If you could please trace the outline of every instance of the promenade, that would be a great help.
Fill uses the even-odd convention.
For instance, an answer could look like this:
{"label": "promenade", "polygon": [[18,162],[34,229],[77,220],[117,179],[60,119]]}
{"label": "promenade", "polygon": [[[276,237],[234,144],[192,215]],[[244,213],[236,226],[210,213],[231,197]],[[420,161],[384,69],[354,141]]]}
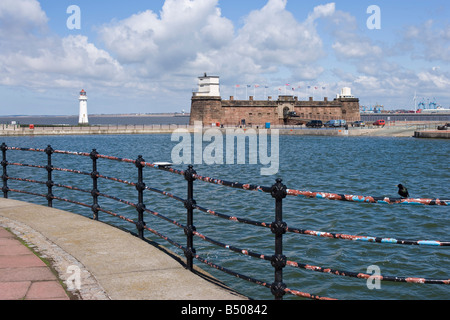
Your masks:
{"label": "promenade", "polygon": [[159,245],[147,243],[128,233],[103,223],[79,215],[56,209],[9,199],[0,198],[0,300],[28,299],[39,300],[158,300],[245,300],[246,298],[234,292],[199,268],[193,273],[185,269],[182,259]]}

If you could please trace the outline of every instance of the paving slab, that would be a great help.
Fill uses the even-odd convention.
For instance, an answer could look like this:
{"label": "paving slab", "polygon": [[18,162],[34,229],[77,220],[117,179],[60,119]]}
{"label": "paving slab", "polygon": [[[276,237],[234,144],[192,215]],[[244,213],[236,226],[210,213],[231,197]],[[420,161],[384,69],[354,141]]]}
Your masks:
{"label": "paving slab", "polygon": [[51,271],[49,267],[35,254],[21,242],[9,231],[0,227],[0,300],[26,300],[30,299],[37,300],[46,300],[50,299],[69,300],[69,297],[62,285]]}
{"label": "paving slab", "polygon": [[[92,275],[110,299],[117,300],[247,300],[247,298],[229,289],[198,267],[195,273],[191,272],[165,248],[147,243],[128,233],[103,223],[73,213],[10,199],[0,199],[0,224],[2,216],[8,220],[23,224],[39,233],[50,243],[75,259],[81,268]],[[23,257],[15,262],[3,262],[5,268],[15,263],[32,263]],[[59,257],[50,257],[55,260]]]}

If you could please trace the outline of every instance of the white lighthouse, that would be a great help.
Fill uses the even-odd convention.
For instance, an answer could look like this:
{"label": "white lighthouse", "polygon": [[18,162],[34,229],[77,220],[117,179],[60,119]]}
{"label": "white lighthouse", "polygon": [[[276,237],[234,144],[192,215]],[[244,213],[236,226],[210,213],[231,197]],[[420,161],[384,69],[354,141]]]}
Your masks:
{"label": "white lighthouse", "polygon": [[88,100],[86,92],[83,89],[80,93],[79,102],[80,102],[79,111],[79,125],[86,125],[90,122],[88,120],[87,107],[87,100]]}

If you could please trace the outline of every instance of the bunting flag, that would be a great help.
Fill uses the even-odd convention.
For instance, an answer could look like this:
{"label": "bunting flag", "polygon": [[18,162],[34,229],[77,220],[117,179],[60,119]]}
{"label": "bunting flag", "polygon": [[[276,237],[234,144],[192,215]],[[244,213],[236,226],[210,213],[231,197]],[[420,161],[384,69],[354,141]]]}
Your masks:
{"label": "bunting flag", "polygon": [[312,87],[310,86],[306,87],[309,89]]}
{"label": "bunting flag", "polygon": [[239,83],[237,86],[236,84],[236,88],[239,88],[240,87]]}
{"label": "bunting flag", "polygon": [[255,88],[258,88],[259,86],[260,85],[255,85]]}

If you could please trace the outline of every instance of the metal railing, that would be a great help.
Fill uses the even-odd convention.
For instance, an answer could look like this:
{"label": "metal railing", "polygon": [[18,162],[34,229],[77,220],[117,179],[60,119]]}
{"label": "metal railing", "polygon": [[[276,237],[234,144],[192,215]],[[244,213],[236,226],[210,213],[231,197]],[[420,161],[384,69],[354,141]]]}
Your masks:
{"label": "metal railing", "polygon": [[[270,187],[227,181],[199,175],[191,165],[184,171],[156,163],[148,163],[140,156],[135,160],[99,154],[94,148],[91,153],[55,150],[50,146],[44,149],[9,147],[4,143],[0,146],[2,154],[2,191],[5,199],[11,192],[26,194],[46,198],[48,207],[52,207],[54,199],[86,207],[92,210],[94,220],[99,220],[99,213],[102,212],[135,225],[138,237],[145,240],[145,231],[152,233],[184,252],[187,269],[193,272],[194,258],[208,266],[233,276],[270,289],[272,294],[276,300],[281,300],[286,293],[310,299],[331,299],[286,287],[283,278],[283,271],[286,266],[340,276],[364,279],[374,278],[380,281],[389,281],[422,284],[450,284],[450,279],[433,279],[382,275],[378,276],[362,273],[310,265],[294,261],[289,261],[283,253],[283,234],[290,233],[336,239],[376,243],[427,246],[450,246],[450,241],[432,240],[409,240],[345,234],[300,229],[289,225],[283,221],[283,202],[288,197],[302,196],[310,198],[326,199],[340,201],[374,203],[394,205],[400,204],[405,205],[448,206],[450,201],[441,199],[408,199],[350,195],[296,190],[287,188],[280,178]],[[241,217],[227,215],[198,205],[194,196],[194,184],[197,180],[226,187],[258,192],[271,196],[275,204],[274,221],[270,223],[257,221]],[[195,226],[194,209],[208,214],[214,217],[262,228],[269,228],[274,235],[274,253],[269,255],[228,244],[204,235]],[[274,272],[273,282],[264,281],[237,272],[211,262],[197,253],[194,244],[194,238],[203,240],[215,246],[229,250],[235,253],[270,262]],[[146,185],[144,179],[144,168],[151,168],[183,177],[186,183],[187,198],[185,199],[169,192],[157,189]],[[170,198],[183,204],[186,211],[186,225],[147,208],[144,202],[144,192],[152,192]],[[102,175],[98,170],[97,163],[100,159],[132,164],[137,168],[137,182]],[[135,187],[137,192],[137,203],[99,192],[99,179],[107,180]],[[183,230],[186,240],[185,246],[147,225],[144,218],[147,213]],[[54,167],[53,154],[58,154],[90,158],[92,171]],[[29,164],[8,161],[7,152],[12,150],[47,154],[46,165]],[[91,188],[81,188],[53,181],[53,173],[59,171],[90,177]],[[8,176],[8,166],[26,167],[47,170],[47,181],[42,181],[21,177]],[[100,196],[135,208],[137,213],[136,219],[130,219],[116,212],[102,208],[99,202]],[[54,188],[62,188],[89,194],[93,200],[88,203],[56,196]],[[43,185],[47,187],[47,193],[40,193],[8,187],[8,181],[17,181]]]}

